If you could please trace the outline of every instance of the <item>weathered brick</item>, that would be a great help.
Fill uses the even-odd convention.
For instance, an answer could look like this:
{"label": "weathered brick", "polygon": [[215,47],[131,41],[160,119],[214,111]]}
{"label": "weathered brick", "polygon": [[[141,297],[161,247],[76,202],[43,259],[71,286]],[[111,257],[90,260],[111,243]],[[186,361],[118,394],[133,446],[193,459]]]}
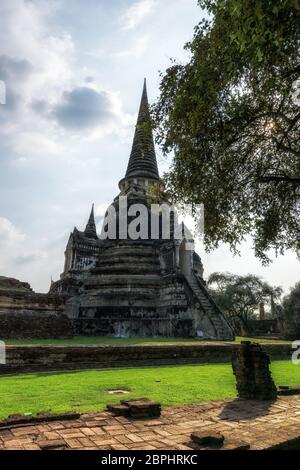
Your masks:
{"label": "weathered brick", "polygon": [[48,450],[55,449],[63,447],[66,447],[66,442],[62,439],[58,439],[54,440],[40,440],[35,443],[40,447],[41,450]]}

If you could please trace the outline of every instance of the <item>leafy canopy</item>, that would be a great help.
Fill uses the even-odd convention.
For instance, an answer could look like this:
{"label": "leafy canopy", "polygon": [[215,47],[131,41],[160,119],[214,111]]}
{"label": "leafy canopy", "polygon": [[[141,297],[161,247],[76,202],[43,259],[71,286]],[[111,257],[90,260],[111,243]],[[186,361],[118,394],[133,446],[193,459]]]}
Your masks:
{"label": "leafy canopy", "polygon": [[286,326],[288,336],[290,336],[298,339],[300,332],[300,282],[298,282],[291,290],[289,294],[283,298],[283,310]]}
{"label": "leafy canopy", "polygon": [[209,290],[215,301],[226,316],[236,333],[247,331],[248,321],[252,319],[257,319],[257,310],[259,303],[271,304],[274,300],[279,298],[283,290],[279,287],[273,287],[256,275],[250,274],[242,276],[229,273],[224,273],[216,272],[211,274],[208,280]]}
{"label": "leafy canopy", "polygon": [[222,242],[229,243],[234,252],[247,234],[252,234],[255,253],[265,264],[270,260],[267,253],[271,248],[282,254],[286,249],[300,250],[300,150],[299,146],[300,130],[300,61],[299,56],[300,6],[297,0],[200,0],[200,6],[207,9],[211,19],[203,19],[195,29],[193,40],[186,45],[191,59],[185,64],[173,63],[161,77],[160,96],[153,108],[153,118],[157,133],[157,140],[166,155],[174,150],[174,157],[170,171],[165,176],[166,190],[176,202],[194,204],[205,203],[205,242],[207,249],[215,248]]}

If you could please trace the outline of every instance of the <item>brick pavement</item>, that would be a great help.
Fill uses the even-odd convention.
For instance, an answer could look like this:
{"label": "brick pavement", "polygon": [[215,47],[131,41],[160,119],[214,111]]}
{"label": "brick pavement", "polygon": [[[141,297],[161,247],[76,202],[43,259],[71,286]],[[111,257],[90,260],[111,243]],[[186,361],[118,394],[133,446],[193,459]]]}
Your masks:
{"label": "brick pavement", "polygon": [[72,421],[58,421],[26,426],[19,426],[7,429],[0,429],[0,450],[41,450],[62,449],[85,450],[158,450],[191,450],[190,436],[191,432],[203,430],[222,433],[228,441],[236,440],[248,443],[252,449],[266,449],[275,448],[288,441],[300,440],[300,396],[278,398],[276,402],[264,402],[246,401],[238,399],[204,403],[163,409],[161,418],[152,420],[132,420],[122,417],[114,417],[108,412],[81,415],[80,419]]}

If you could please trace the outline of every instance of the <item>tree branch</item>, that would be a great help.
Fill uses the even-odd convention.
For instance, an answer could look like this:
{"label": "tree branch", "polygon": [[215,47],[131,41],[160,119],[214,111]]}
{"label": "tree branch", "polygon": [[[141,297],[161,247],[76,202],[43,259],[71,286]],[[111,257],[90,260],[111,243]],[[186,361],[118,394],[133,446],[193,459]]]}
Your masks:
{"label": "tree branch", "polygon": [[300,187],[300,177],[293,177],[278,175],[267,175],[269,176],[259,177],[257,182],[264,183],[277,182],[275,183],[285,182],[289,184],[299,185]]}

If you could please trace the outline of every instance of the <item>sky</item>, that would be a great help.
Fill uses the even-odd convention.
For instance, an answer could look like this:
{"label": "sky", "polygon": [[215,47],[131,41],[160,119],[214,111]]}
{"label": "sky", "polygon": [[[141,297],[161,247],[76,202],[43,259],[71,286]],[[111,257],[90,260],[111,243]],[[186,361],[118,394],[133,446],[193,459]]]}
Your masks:
{"label": "sky", "polygon": [[[193,0],[0,0],[0,85],[6,84],[6,103],[0,105],[0,275],[11,276],[30,283],[35,291],[48,292],[51,277],[57,280],[63,268],[65,247],[70,233],[75,225],[80,229],[84,228],[93,202],[99,223],[106,209],[118,192],[117,183],[124,175],[129,157],[144,76],[147,80],[150,102],[158,97],[160,75],[170,64],[172,57],[181,62],[189,59],[183,45],[192,38],[193,29],[205,14]],[[299,262],[293,252],[277,258],[266,268],[253,255],[251,239],[247,239],[240,249],[241,257],[233,256],[225,245],[210,253],[205,253],[202,246],[198,245],[206,276],[215,271],[227,271],[240,274],[255,273],[274,285],[282,286],[286,293],[299,279]],[[157,148],[158,161],[161,173],[167,169],[172,157],[165,159]]]}

